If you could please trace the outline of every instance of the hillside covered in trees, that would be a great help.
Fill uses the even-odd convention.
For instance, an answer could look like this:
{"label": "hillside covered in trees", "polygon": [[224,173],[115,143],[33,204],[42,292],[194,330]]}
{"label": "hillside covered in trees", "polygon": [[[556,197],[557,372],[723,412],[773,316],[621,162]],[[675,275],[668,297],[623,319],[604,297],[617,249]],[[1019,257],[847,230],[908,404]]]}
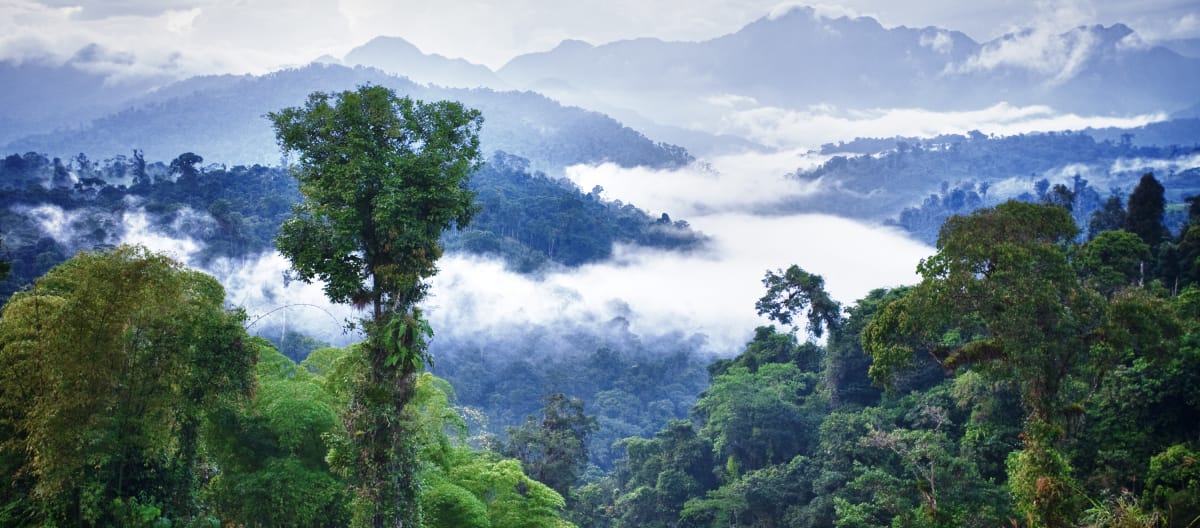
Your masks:
{"label": "hillside covered in trees", "polygon": [[[950,219],[941,230],[937,253],[921,264],[922,281],[915,286],[876,291],[843,310],[823,292],[821,279],[796,267],[766,274],[767,293],[757,308],[792,330],[762,326],[740,356],[710,365],[710,384],[685,420],[672,421],[652,437],[623,441],[626,457],[612,474],[577,488],[573,517],[582,526],[623,527],[641,526],[870,527],[897,526],[1192,526],[1200,516],[1200,490],[1196,463],[1200,418],[1200,347],[1199,277],[1195,271],[1200,212],[1193,204],[1183,236],[1170,237],[1162,224],[1162,187],[1148,174],[1136,188],[1120,223],[1081,243],[1067,210],[1058,205],[1011,202]],[[830,333],[825,345],[799,339],[796,328],[802,320],[811,334]]]}
{"label": "hillside covered in trees", "polygon": [[[5,298],[77,251],[113,247],[135,228],[198,243],[200,265],[216,259],[242,259],[271,250],[280,224],[300,197],[295,180],[279,167],[208,164],[198,155],[185,152],[169,162],[146,161],[138,150],[130,155],[92,161],[83,153],[68,161],[36,153],[12,154],[0,161],[0,238],[5,242],[3,259],[15,264],[12,274],[0,284],[0,298]],[[468,228],[444,235],[449,249],[503,258],[512,268],[528,274],[549,266],[576,266],[609,258],[614,241],[678,251],[697,250],[706,238],[683,222],[654,217],[631,204],[602,200],[593,192],[583,192],[570,183],[533,170],[528,160],[499,152],[471,180],[481,213]]]}
{"label": "hillside covered in trees", "polygon": [[[1198,120],[1182,119],[1136,128],[1038,133],[991,137],[976,131],[966,135],[950,134],[927,138],[863,138],[822,146],[821,152],[832,157],[813,170],[794,172],[794,177],[805,182],[820,181],[827,184],[819,194],[801,201],[803,208],[890,222],[929,244],[935,243],[941,224],[954,214],[964,214],[1011,199],[1026,201],[1053,200],[1069,207],[1085,236],[1088,219],[1112,196],[1126,196],[1141,173],[1154,172],[1165,189],[1168,202],[1179,204],[1187,196],[1200,194],[1200,175],[1195,168],[1195,158],[1200,152],[1200,145],[1195,142]],[[1165,221],[1172,232],[1178,232],[1187,217],[1181,209],[1169,210]],[[1134,141],[1144,134],[1146,140]]]}
{"label": "hillside covered in trees", "polygon": [[[827,297],[821,278],[798,267],[767,273],[758,309],[783,327],[760,327],[741,355],[709,364],[707,390],[657,386],[660,376],[684,381],[690,359],[613,352],[603,344],[540,370],[493,369],[466,352],[441,369],[450,382],[422,373],[412,402],[426,526],[729,526],[1067,526],[1187,526],[1200,516],[1196,468],[1200,387],[1200,273],[1200,211],[1191,200],[1181,235],[1172,235],[1163,223],[1166,202],[1162,185],[1149,173],[1127,198],[1093,215],[1089,236],[1083,238],[1063,204],[1008,202],[949,220],[940,232],[937,254],[922,263],[919,285],[874,292],[846,308]],[[7,303],[0,321],[0,353],[4,354],[0,459],[13,484],[0,510],[5,525],[72,522],[128,526],[236,521],[248,525],[341,526],[350,516],[343,414],[360,347],[316,348],[299,364],[241,328],[246,315],[223,308],[221,287],[209,278],[142,249],[121,246],[79,255],[55,267]],[[486,409],[515,380],[527,380],[521,411]],[[489,435],[481,415],[516,413],[502,436]],[[653,404],[642,419],[639,400],[691,405],[687,413]],[[56,345],[83,337],[102,346],[75,348]],[[68,349],[79,358],[47,355],[40,347]],[[613,420],[660,426],[615,427]],[[84,480],[73,478],[84,466],[95,468]],[[596,389],[598,379],[628,380]]]}

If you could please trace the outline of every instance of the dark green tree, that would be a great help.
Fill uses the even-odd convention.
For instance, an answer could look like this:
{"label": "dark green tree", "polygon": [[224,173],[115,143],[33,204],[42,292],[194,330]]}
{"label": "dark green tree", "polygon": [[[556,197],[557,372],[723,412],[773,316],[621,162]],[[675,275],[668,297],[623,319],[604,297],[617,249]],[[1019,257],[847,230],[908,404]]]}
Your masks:
{"label": "dark green tree", "polygon": [[1164,188],[1151,173],[1146,173],[1142,177],[1130,196],[1124,226],[1126,230],[1138,235],[1150,248],[1152,252],[1170,235],[1163,223],[1165,208]]}
{"label": "dark green tree", "polygon": [[427,293],[426,279],[437,272],[435,262],[443,252],[438,239],[448,227],[466,225],[474,214],[473,195],[466,187],[469,174],[480,166],[479,137],[481,114],[452,101],[426,103],[400,97],[385,87],[369,86],[336,94],[313,93],[303,107],[288,108],[269,114],[282,149],[299,155],[295,174],[305,199],[283,225],[275,243],[304,281],[320,279],[331,302],[350,303],[369,311],[361,323],[367,337],[365,371],[354,388],[346,419],[347,431],[357,450],[353,478],[356,494],[355,525],[416,527],[420,520],[415,456],[403,410],[414,391],[414,378],[427,362],[426,339],[432,332],[416,305]]}
{"label": "dark green tree", "polygon": [[595,418],[584,413],[582,400],[568,397],[560,392],[547,396],[540,420],[532,416],[520,427],[508,428],[509,439],[504,448],[504,454],[520,460],[526,473],[565,497],[579,479],[587,465],[588,455],[586,444],[588,436],[597,430],[597,422]]}
{"label": "dark green tree", "polygon": [[[2,280],[7,277],[7,276],[11,270],[11,264],[4,260],[0,260],[0,280]],[[4,248],[3,247],[3,241],[4,240],[0,239],[0,249]],[[4,255],[0,252],[0,256]]]}
{"label": "dark green tree", "polygon": [[1112,230],[1121,229],[1124,225],[1126,217],[1126,212],[1121,197],[1114,191],[1105,202],[1101,209],[1096,210],[1092,215],[1089,221],[1088,230],[1088,240],[1093,239],[1103,232]]}
{"label": "dark green tree", "polygon": [[820,275],[810,274],[795,264],[786,270],[768,271],[762,281],[767,290],[766,294],[755,303],[759,315],[766,315],[771,319],[786,325],[791,325],[794,318],[807,310],[807,331],[817,337],[821,337],[826,328],[834,329],[841,321],[841,306],[824,291],[823,279]]}

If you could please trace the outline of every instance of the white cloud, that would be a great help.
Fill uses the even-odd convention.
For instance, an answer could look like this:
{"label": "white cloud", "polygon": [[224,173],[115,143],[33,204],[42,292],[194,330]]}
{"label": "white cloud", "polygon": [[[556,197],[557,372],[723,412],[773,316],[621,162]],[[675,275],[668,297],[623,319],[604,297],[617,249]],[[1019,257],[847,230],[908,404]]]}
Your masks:
{"label": "white cloud", "polygon": [[953,41],[949,33],[942,31],[933,31],[931,32],[922,32],[919,38],[919,45],[929,48],[941,54],[949,54],[953,48]]}
{"label": "white cloud", "polygon": [[537,279],[505,271],[499,263],[462,256],[445,257],[432,284],[433,295],[428,312],[435,328],[470,328],[476,331],[508,332],[533,324],[558,325],[599,324],[616,317],[626,318],[635,334],[656,335],[674,331],[687,335],[705,334],[709,352],[727,356],[739,352],[755,326],[770,323],[754,314],[754,303],[762,294],[761,280],[765,271],[795,264],[824,277],[831,295],[848,304],[878,287],[916,283],[915,264],[933,250],[895,231],[831,216],[803,215],[784,217],[761,217],[739,212],[691,218],[692,224],[713,237],[711,252],[687,254],[618,246],[614,260],[553,273]]}
{"label": "white cloud", "polygon": [[758,101],[753,97],[735,94],[719,94],[721,95],[710,96],[702,99],[707,103],[720,107],[731,108],[741,108],[759,106]]}
{"label": "white cloud", "polygon": [[916,108],[880,109],[838,111],[827,107],[796,110],[767,106],[746,110],[725,112],[717,131],[721,133],[740,135],[766,145],[783,148],[820,145],[824,143],[856,137],[927,136],[949,133],[963,133],[974,130],[1000,135],[1009,135],[1039,131],[1080,130],[1089,127],[1135,127],[1167,119],[1167,114],[1150,114],[1125,117],[1099,116],[1084,116],[1058,113],[1049,107],[1040,105],[1020,106],[999,103],[989,107],[970,111],[940,112]]}
{"label": "white cloud", "polygon": [[1145,172],[1150,171],[1158,173],[1178,172],[1200,167],[1200,154],[1195,154],[1188,156],[1182,156],[1177,158],[1165,159],[1130,158],[1118,158],[1108,170],[1113,173]]}
{"label": "white cloud", "polygon": [[623,168],[613,164],[594,166],[577,165],[565,169],[566,176],[582,189],[591,189],[598,184],[605,189],[604,196],[608,199],[620,199],[656,214],[666,212],[676,218],[690,218],[698,215],[735,211],[745,212],[767,210],[770,206],[818,192],[819,183],[802,183],[785,176],[798,168],[814,168],[824,161],[825,157],[784,150],[770,153],[751,153],[717,157],[708,162],[695,164],[678,170],[657,170],[643,167]]}
{"label": "white cloud", "polygon": [[1060,84],[1074,77],[1092,54],[1097,43],[1095,36],[1090,30],[1083,26],[1096,19],[1096,14],[1090,3],[1076,0],[1056,2],[1038,0],[1036,14],[1025,28],[1014,28],[1010,34],[987,45],[964,63],[952,69],[961,73],[1007,68],[1024,69],[1044,76],[1044,82],[1050,85]]}

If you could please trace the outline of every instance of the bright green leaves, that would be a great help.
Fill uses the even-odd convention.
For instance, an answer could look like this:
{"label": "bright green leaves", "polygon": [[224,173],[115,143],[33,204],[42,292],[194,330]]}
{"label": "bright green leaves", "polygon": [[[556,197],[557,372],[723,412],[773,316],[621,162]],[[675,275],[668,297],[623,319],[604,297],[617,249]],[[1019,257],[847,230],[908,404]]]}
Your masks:
{"label": "bright green leaves", "polygon": [[120,247],[108,253],[82,253],[50,271],[29,291],[13,296],[0,321],[0,415],[4,432],[1,459],[22,461],[19,473],[30,477],[29,499],[37,502],[37,518],[48,524],[111,524],[130,514],[131,498],[138,495],[139,512],[156,508],[167,518],[184,519],[192,515],[193,474],[198,458],[198,425],[204,412],[223,400],[236,399],[250,390],[254,353],[246,348],[241,312],[225,312],[223,291],[213,278],[186,270],[168,258],[137,247]]}
{"label": "bright green leaves", "polygon": [[413,393],[413,377],[428,360],[424,340],[433,334],[415,307],[428,291],[423,281],[437,272],[435,262],[442,254],[438,239],[448,227],[467,224],[474,213],[473,194],[467,188],[468,177],[481,163],[478,134],[483,120],[478,112],[449,101],[426,103],[399,96],[385,87],[368,86],[335,94],[313,93],[304,107],[289,108],[268,114],[282,149],[300,155],[295,173],[305,200],[282,226],[276,245],[304,281],[321,280],[329,300],[371,309],[367,321],[366,372],[352,380],[350,406],[346,414],[349,443],[359,449],[353,474],[357,493],[355,523],[376,526],[417,523],[420,518],[411,438],[404,431],[409,425],[402,411]]}
{"label": "bright green leaves", "polygon": [[432,359],[426,352],[427,348],[426,339],[433,337],[433,331],[427,320],[421,318],[418,310],[413,310],[414,315],[405,314],[398,316],[394,315],[388,319],[378,333],[378,337],[382,350],[389,352],[383,363],[384,367],[395,368],[399,364],[399,370],[405,372],[421,371],[427,362],[431,363]]}
{"label": "bright green leaves", "polygon": [[435,273],[434,262],[439,255],[438,237],[450,225],[465,225],[473,215],[472,194],[466,190],[467,176],[480,165],[478,134],[482,121],[479,113],[453,101],[426,103],[398,97],[385,87],[371,86],[336,94],[312,93],[304,107],[290,108],[269,114],[282,148],[300,154],[297,172],[306,201],[284,225],[276,245],[305,280],[322,279],[331,301],[365,303],[398,296],[405,307],[418,301],[418,281]]}

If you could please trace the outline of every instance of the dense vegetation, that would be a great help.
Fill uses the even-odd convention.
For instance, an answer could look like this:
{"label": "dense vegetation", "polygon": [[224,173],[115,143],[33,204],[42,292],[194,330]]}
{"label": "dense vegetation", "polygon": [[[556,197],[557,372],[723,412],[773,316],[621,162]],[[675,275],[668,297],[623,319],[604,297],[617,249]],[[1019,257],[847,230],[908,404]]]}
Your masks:
{"label": "dense vegetation", "polygon": [[[1190,200],[1187,225],[1178,237],[1165,230],[1163,187],[1148,174],[1129,197],[1094,215],[1091,240],[1077,238],[1075,223],[1061,204],[1007,203],[948,221],[917,286],[874,292],[844,310],[825,295],[821,279],[796,267],[766,274],[766,293],[757,308],[791,330],[760,327],[741,355],[708,366],[710,386],[694,400],[689,419],[669,421],[655,432],[615,442],[617,461],[609,473],[584,467],[598,425],[656,398],[671,404],[686,387],[656,388],[680,359],[640,365],[660,343],[645,343],[646,356],[620,356],[594,342],[580,355],[550,366],[530,383],[512,383],[540,370],[532,365],[501,372],[468,351],[443,368],[480,399],[516,391],[532,417],[500,439],[474,438],[495,451],[469,447],[474,410],[457,407],[449,384],[421,373],[413,400],[424,524],[431,526],[561,526],[563,514],[580,526],[1187,526],[1200,516],[1195,459],[1200,455],[1200,273],[1200,206]],[[8,302],[0,322],[4,382],[1,461],[15,486],[0,507],[5,525],[86,524],[166,525],[164,519],[201,525],[227,520],[253,525],[340,526],[349,518],[347,433],[339,419],[363,362],[362,347],[316,349],[300,366],[240,328],[241,314],[220,309],[220,288],[210,279],[142,250],[119,247],[108,253],[81,253]],[[643,382],[572,399],[570,391],[624,369],[641,373],[616,378]],[[47,369],[45,347],[102,355]],[[82,338],[113,345],[85,350],[54,345]],[[79,463],[100,468],[87,479],[65,479]],[[829,333],[825,344],[796,338],[801,321],[811,334]],[[98,421],[97,404],[120,410]],[[145,401],[125,399],[121,390],[150,395]],[[89,390],[89,399],[63,396]]]}
{"label": "dense vegetation", "polygon": [[[1010,199],[1026,201],[1054,200],[1070,206],[1077,221],[1085,228],[1088,217],[1113,193],[1125,195],[1132,191],[1128,183],[1150,169],[1159,174],[1170,201],[1178,203],[1186,196],[1200,193],[1200,175],[1190,166],[1200,146],[1193,143],[1195,122],[1184,120],[1168,122],[1191,132],[1162,138],[1174,141],[1155,144],[1138,144],[1132,131],[1123,129],[1117,138],[1095,139],[1096,131],[1026,134],[992,138],[976,131],[965,136],[953,134],[924,139],[918,138],[860,139],[821,147],[823,153],[835,155],[815,170],[795,174],[798,179],[827,181],[829,189],[802,203],[806,207],[833,213],[889,221],[911,233],[914,237],[933,243],[943,222],[954,214],[963,214]],[[1169,226],[1176,231],[1184,220],[1183,214],[1166,219]],[[1179,171],[1163,167],[1179,166]]]}
{"label": "dense vegetation", "polygon": [[[345,489],[352,456],[348,450],[348,433],[338,418],[348,406],[352,381],[364,371],[361,347],[318,349],[300,366],[276,351],[267,341],[245,335],[242,313],[222,309],[223,292],[214,279],[141,249],[122,246],[105,253],[81,253],[38,280],[35,289],[14,296],[0,318],[0,468],[8,483],[0,499],[0,524],[7,526],[290,526],[341,527],[349,523],[351,498]],[[562,496],[523,473],[519,461],[467,447],[465,421],[454,409],[450,385],[426,373],[417,377],[412,407],[425,526],[561,527]],[[93,346],[71,346],[84,340]]]}
{"label": "dense vegetation", "polygon": [[[936,254],[921,264],[922,283],[889,291],[877,290],[844,311],[830,308],[819,278],[798,268],[768,273],[759,310],[788,325],[805,315],[810,329],[831,331],[824,347],[764,326],[739,357],[710,365],[711,386],[693,407],[690,420],[672,421],[653,437],[624,440],[625,457],[615,472],[574,490],[572,516],[582,526],[767,526],[1192,526],[1200,516],[1200,478],[1195,461],[1200,452],[1200,323],[1200,276],[1195,275],[1194,237],[1200,232],[1200,211],[1193,206],[1183,236],[1166,236],[1161,186],[1148,174],[1134,192],[1122,224],[1079,243],[1071,216],[1059,205],[1012,202],[951,219],[942,229]],[[1193,272],[1172,273],[1186,264]]]}
{"label": "dense vegetation", "polygon": [[[146,161],[139,152],[95,162],[81,154],[68,161],[34,153],[8,155],[0,163],[0,237],[5,240],[3,260],[14,263],[13,274],[0,284],[0,298],[4,298],[79,250],[114,247],[131,228],[132,218],[144,215],[143,229],[160,235],[192,240],[198,244],[197,265],[219,258],[247,258],[271,249],[280,225],[300,197],[295,180],[283,169],[257,165],[228,167],[208,163],[194,153],[183,153],[169,163]],[[530,169],[528,161],[499,152],[472,178],[471,189],[478,194],[479,216],[467,229],[446,234],[449,248],[500,256],[513,268],[528,273],[556,263],[573,266],[608,258],[614,241],[683,251],[701,246],[705,238],[682,223],[652,217],[633,205],[600,200],[594,192],[585,194],[565,180],[557,180]]]}
{"label": "dense vegetation", "polygon": [[[122,104],[122,110],[96,119],[89,124],[25,137],[0,146],[11,152],[37,151],[64,158],[83,151],[96,156],[111,156],[137,146],[153,159],[164,158],[186,150],[231,164],[275,164],[281,157],[265,114],[280,108],[302,104],[311,91],[339,91],[365,85],[383,86],[419,100],[455,100],[483,112],[488,122],[480,134],[484,153],[503,151],[532,160],[538,169],[556,172],[569,165],[611,162],[624,166],[679,167],[693,159],[684,148],[653,141],[608,116],[559,103],[535,92],[496,91],[489,89],[457,89],[423,85],[371,68],[313,64],[260,76],[242,75],[200,76],[169,85],[139,99]],[[17,131],[6,131],[9,138]]]}

